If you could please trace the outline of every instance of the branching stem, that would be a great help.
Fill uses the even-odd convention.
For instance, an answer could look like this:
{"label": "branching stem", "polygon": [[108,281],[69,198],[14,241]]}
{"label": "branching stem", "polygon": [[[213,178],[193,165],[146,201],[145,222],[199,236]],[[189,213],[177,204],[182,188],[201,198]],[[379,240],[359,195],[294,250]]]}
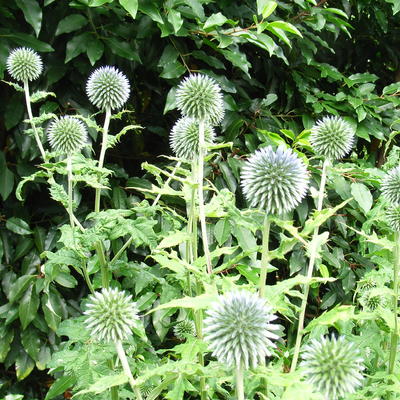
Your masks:
{"label": "branching stem", "polygon": [[[294,353],[291,366],[291,371],[294,372],[297,366],[300,350],[304,326],[305,314],[308,298],[310,286],[310,282],[312,277],[316,258],[317,258],[318,248],[317,244],[318,240],[319,229],[317,225],[314,230],[310,245],[310,255],[307,274],[307,280],[304,286],[304,291],[300,310],[298,326]],[[323,165],[317,203],[317,211],[321,211],[322,208],[327,176],[327,169],[330,163],[330,159],[325,159]]]}

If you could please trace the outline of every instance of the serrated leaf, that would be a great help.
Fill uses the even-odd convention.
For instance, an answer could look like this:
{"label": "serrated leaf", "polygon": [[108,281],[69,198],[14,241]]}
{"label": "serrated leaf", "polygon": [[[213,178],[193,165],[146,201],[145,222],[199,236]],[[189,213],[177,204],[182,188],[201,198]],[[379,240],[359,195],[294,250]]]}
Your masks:
{"label": "serrated leaf", "polygon": [[148,312],[148,314],[154,312],[158,310],[169,308],[190,308],[194,310],[206,309],[210,307],[211,304],[217,300],[218,296],[216,293],[214,294],[205,293],[196,297],[185,297],[180,299],[176,299],[166,303],[160,305]]}
{"label": "serrated leaf", "polygon": [[171,234],[170,234],[166,237],[158,244],[157,249],[161,249],[173,247],[186,241],[190,240],[191,237],[188,232],[182,231],[178,231]]}
{"label": "serrated leaf", "polygon": [[128,382],[128,377],[124,374],[120,374],[118,375],[114,375],[104,376],[99,379],[94,383],[90,385],[89,389],[82,390],[76,393],[76,396],[84,394],[89,393],[99,394],[112,387],[122,385]]}

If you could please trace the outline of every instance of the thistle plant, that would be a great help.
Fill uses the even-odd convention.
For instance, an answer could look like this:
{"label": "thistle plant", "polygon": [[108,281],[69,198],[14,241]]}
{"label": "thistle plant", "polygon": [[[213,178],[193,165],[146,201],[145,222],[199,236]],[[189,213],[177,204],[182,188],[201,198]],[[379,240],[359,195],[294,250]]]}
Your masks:
{"label": "thistle plant", "polygon": [[234,291],[220,297],[219,301],[212,305],[206,314],[204,322],[204,339],[218,361],[236,369],[236,387],[238,400],[244,400],[243,371],[264,362],[266,356],[271,356],[275,344],[272,342],[280,337],[273,332],[280,328],[272,323],[277,317],[272,312],[270,307],[266,305],[264,300],[256,295],[246,291]]}
{"label": "thistle plant", "polygon": [[302,355],[303,360],[300,365],[303,374],[308,382],[312,384],[316,390],[322,394],[325,400],[336,400],[342,397],[355,392],[357,388],[362,384],[363,377],[362,372],[364,368],[363,361],[359,351],[352,342],[347,341],[344,336],[339,336],[339,338],[331,337],[322,337],[318,339],[313,339],[303,348]]}
{"label": "thistle plant", "polygon": [[[322,210],[328,168],[332,161],[344,157],[351,149],[354,143],[354,132],[350,125],[340,117],[330,116],[318,121],[311,129],[310,143],[315,153],[324,158],[319,189],[317,197],[317,213]],[[319,229],[317,225],[314,230],[310,244],[309,253],[310,254],[307,272],[307,281],[303,287],[303,296],[299,316],[295,347],[291,368],[293,372],[296,368],[300,350],[305,318],[305,313],[309,295],[310,281],[312,278],[318,251],[318,241]]]}
{"label": "thistle plant", "polygon": [[395,247],[394,248],[393,289],[394,330],[391,334],[391,341],[389,359],[389,373],[393,373],[396,361],[397,353],[397,349],[399,338],[398,329],[399,331],[398,312],[399,284],[400,260],[400,180],[400,167],[395,167],[388,172],[384,178],[381,185],[382,194],[385,200],[389,203],[386,214],[387,221],[389,225],[394,232]]}
{"label": "thistle plant", "polygon": [[84,313],[87,317],[85,322],[92,335],[96,340],[114,343],[120,362],[137,399],[142,400],[140,389],[132,375],[122,343],[125,340],[130,336],[139,318],[136,304],[132,300],[132,296],[128,295],[116,288],[103,288],[101,292],[96,292],[89,297],[89,302],[87,305],[87,309]]}
{"label": "thistle plant", "polygon": [[[195,163],[197,163],[197,176],[199,208],[199,214],[204,251],[208,273],[212,273],[212,267],[207,235],[203,188],[204,172],[204,158],[206,154],[205,139],[209,130],[208,125],[217,125],[222,121],[224,114],[223,100],[220,87],[210,78],[204,75],[198,74],[193,74],[183,80],[178,87],[176,94],[176,100],[178,108],[182,113],[184,117],[190,117],[198,123],[198,144],[198,151],[193,158],[192,172],[195,168]],[[190,131],[186,130],[192,138],[194,126]],[[178,126],[183,127],[183,122]],[[188,147],[189,140],[185,143]]]}
{"label": "thistle plant", "polygon": [[196,336],[196,334],[195,325],[193,321],[187,319],[179,321],[174,327],[173,330],[175,337],[179,339],[180,340],[185,340],[187,336],[192,336],[192,337]]}
{"label": "thistle plant", "polygon": [[25,100],[29,118],[37,145],[41,154],[42,159],[45,160],[45,152],[33,119],[29,87],[29,82],[37,79],[41,74],[43,67],[42,61],[39,55],[33,49],[21,47],[12,50],[7,59],[6,65],[8,73],[10,74],[12,78],[23,83],[25,96]]}
{"label": "thistle plant", "polygon": [[73,182],[72,159],[72,155],[80,151],[87,141],[87,132],[83,123],[76,118],[69,116],[65,116],[54,120],[50,124],[48,130],[48,136],[50,144],[53,150],[65,154],[67,158],[68,196],[68,211],[70,219],[70,223],[72,228],[74,227],[73,200]]}
{"label": "thistle plant", "polygon": [[255,152],[248,160],[242,168],[241,177],[241,184],[245,198],[249,202],[251,207],[257,207],[265,211],[263,234],[261,269],[259,283],[259,292],[261,297],[264,297],[266,280],[269,260],[269,250],[270,214],[282,214],[293,210],[307,194],[309,177],[306,167],[297,155],[290,149],[280,145],[275,151],[270,145]]}

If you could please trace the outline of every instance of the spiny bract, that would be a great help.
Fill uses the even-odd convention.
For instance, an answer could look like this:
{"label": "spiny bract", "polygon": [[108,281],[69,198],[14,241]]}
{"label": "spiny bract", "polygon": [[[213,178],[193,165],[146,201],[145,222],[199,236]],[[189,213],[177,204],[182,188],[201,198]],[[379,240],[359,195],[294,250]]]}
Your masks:
{"label": "spiny bract", "polygon": [[272,332],[278,330],[280,326],[269,323],[277,318],[271,311],[271,308],[265,304],[265,301],[254,294],[244,291],[234,291],[220,297],[220,300],[212,305],[211,309],[207,313],[207,317],[204,321],[204,340],[208,343],[213,355],[221,362],[230,366],[255,367],[265,359],[265,357],[271,355],[270,349],[276,346],[271,341],[280,337]]}
{"label": "spiny bract", "polygon": [[132,299],[132,295],[126,295],[124,291],[121,291],[116,288],[105,288],[100,292],[96,292],[89,297],[89,304],[87,304],[87,309],[84,313],[87,317],[85,322],[91,333],[100,341],[104,340],[110,342],[122,341],[132,334],[132,330],[138,319],[136,304]]}
{"label": "spiny bract", "polygon": [[387,210],[386,211],[386,219],[390,227],[395,231],[400,232],[400,205],[392,205],[394,206],[389,206]]}
{"label": "spiny bract", "polygon": [[392,169],[387,173],[382,182],[381,187],[382,194],[384,198],[394,205],[400,205],[400,166],[399,166]]}
{"label": "spiny bract", "polygon": [[87,143],[87,132],[83,123],[76,118],[69,116],[63,116],[52,121],[49,126],[48,131],[48,136],[50,144],[53,150],[68,154],[77,152]]}
{"label": "spiny bract", "polygon": [[114,67],[110,66],[105,66],[97,69],[91,74],[87,82],[86,89],[89,99],[94,105],[100,109],[109,109],[111,110],[121,108],[126,102],[130,93],[130,86],[128,80],[124,74]]}
{"label": "spiny bract", "polygon": [[267,214],[280,214],[291,211],[297,206],[307,193],[308,188],[309,176],[305,165],[291,149],[287,149],[283,146],[279,146],[275,151],[270,145],[255,152],[248,160],[242,168],[241,179],[241,185],[245,196],[251,207],[258,207],[264,209]]}
{"label": "spiny bract", "polygon": [[363,378],[362,372],[364,368],[363,361],[359,354],[359,350],[355,347],[354,343],[346,341],[345,337],[341,336],[336,339],[333,335],[331,338],[327,337],[322,337],[318,339],[312,339],[310,343],[304,346],[302,353],[303,360],[301,364],[303,374],[310,383],[328,400],[335,400],[348,394],[355,392],[357,387],[360,386]]}
{"label": "spiny bract", "polygon": [[330,159],[340,159],[350,152],[354,142],[354,131],[350,125],[340,117],[334,116],[327,116],[317,122],[311,129],[310,143],[316,153]]}
{"label": "spiny bract", "polygon": [[7,70],[11,76],[15,79],[19,81],[26,82],[34,80],[38,78],[42,71],[43,65],[40,56],[33,50],[29,48],[17,48],[12,50],[6,61]]}
{"label": "spiny bract", "polygon": [[[172,149],[176,156],[187,160],[191,160],[199,154],[199,124],[197,120],[187,117],[183,117],[178,120],[173,127],[170,136],[170,144]],[[205,141],[209,143],[213,143],[215,136],[214,129],[206,122],[204,133]]]}
{"label": "spiny bract", "polygon": [[213,79],[205,75],[197,74],[193,74],[183,80],[178,87],[176,94],[176,100],[178,108],[183,114],[185,116],[201,120],[205,120],[209,121],[211,125],[218,125],[222,120],[224,116],[224,111],[223,100],[220,87]]}
{"label": "spiny bract", "polygon": [[186,319],[187,320],[182,320],[177,323],[174,327],[173,329],[175,337],[181,340],[185,340],[187,336],[196,336],[195,327],[194,322]]}

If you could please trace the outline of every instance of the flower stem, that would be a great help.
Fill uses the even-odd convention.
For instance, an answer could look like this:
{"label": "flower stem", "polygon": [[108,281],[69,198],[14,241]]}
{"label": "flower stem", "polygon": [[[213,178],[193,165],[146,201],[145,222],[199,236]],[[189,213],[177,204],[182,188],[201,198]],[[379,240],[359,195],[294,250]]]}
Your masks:
{"label": "flower stem", "polygon": [[67,155],[67,167],[68,187],[68,212],[70,220],[70,224],[73,231],[74,228],[73,209],[73,186],[72,165],[72,159],[71,155]]}
{"label": "flower stem", "polygon": [[236,390],[237,400],[245,400],[244,391],[244,383],[243,372],[243,368],[241,364],[238,364],[236,367]]}
{"label": "flower stem", "polygon": [[[181,165],[181,161],[178,161],[173,170],[171,174],[166,181],[164,186],[168,186],[168,185],[171,181],[175,174],[177,170],[180,166]],[[152,206],[155,206],[158,202],[161,196],[161,194],[160,192],[154,200]]]}
{"label": "flower stem", "polygon": [[124,372],[127,375],[129,383],[135,394],[137,400],[143,400],[140,390],[131,372],[127,358],[121,342],[122,341],[116,341],[115,344],[119,359],[120,359]]}
{"label": "flower stem", "polygon": [[45,152],[37,131],[35,124],[33,120],[33,116],[32,111],[31,104],[28,81],[24,81],[24,88],[26,104],[28,114],[30,121],[39,150],[40,150],[41,156],[44,162],[46,160],[45,156]]}
{"label": "flower stem", "polygon": [[265,287],[268,268],[269,260],[269,247],[270,225],[271,223],[268,214],[266,214],[264,220],[263,232],[262,243],[262,250],[261,267],[259,281],[259,294],[262,299],[265,294]]}
{"label": "flower stem", "polygon": [[398,279],[400,263],[400,232],[396,231],[395,234],[394,262],[393,288],[394,294],[394,300],[393,304],[394,314],[394,330],[391,334],[391,339],[389,359],[389,373],[393,374],[395,366],[396,359],[397,353],[397,348],[399,335],[398,328],[398,308],[399,286],[399,279]]}
{"label": "flower stem", "polygon": [[[105,119],[103,127],[102,143],[101,148],[98,164],[99,168],[103,168],[106,150],[107,150],[108,138],[108,132],[111,115],[111,111],[110,108],[106,108],[106,112]],[[100,210],[100,204],[101,190],[100,188],[96,188],[95,197],[95,212],[99,212]]]}
{"label": "flower stem", "polygon": [[[310,284],[317,255],[318,249],[317,244],[319,231],[319,227],[315,227],[310,245],[310,255],[307,274],[307,280],[304,286],[304,291],[300,311],[296,339],[295,348],[291,366],[291,371],[295,371],[299,356],[303,332],[306,308],[308,299]],[[325,159],[323,165],[317,203],[317,211],[321,211],[322,209],[325,188],[327,175],[327,168],[330,163],[329,159]]]}
{"label": "flower stem", "polygon": [[210,275],[212,272],[211,256],[210,256],[208,239],[206,225],[206,221],[203,190],[204,168],[205,146],[205,124],[204,120],[199,120],[199,146],[198,169],[198,189],[199,211],[199,215],[202,235],[203,247],[207,267],[207,271]]}

